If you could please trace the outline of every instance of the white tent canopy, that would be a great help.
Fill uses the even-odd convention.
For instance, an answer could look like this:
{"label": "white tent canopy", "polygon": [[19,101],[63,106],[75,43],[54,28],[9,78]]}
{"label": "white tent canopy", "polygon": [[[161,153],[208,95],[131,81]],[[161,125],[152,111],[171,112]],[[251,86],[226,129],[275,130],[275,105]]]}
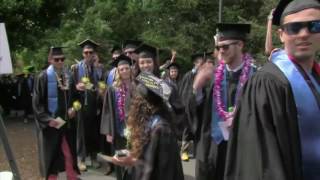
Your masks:
{"label": "white tent canopy", "polygon": [[12,64],[9,47],[7,36],[5,28],[5,24],[4,23],[0,23],[0,74],[9,74],[13,73]]}

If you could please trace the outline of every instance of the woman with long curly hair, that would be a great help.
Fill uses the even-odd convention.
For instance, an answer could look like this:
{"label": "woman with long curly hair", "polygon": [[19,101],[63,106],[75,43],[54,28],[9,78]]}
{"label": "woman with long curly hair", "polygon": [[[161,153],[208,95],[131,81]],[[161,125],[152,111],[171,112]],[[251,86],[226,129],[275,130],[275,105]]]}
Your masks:
{"label": "woman with long curly hair", "polygon": [[[127,142],[125,135],[125,131],[128,115],[130,104],[130,100],[132,95],[133,89],[133,85],[131,69],[130,67],[131,63],[131,59],[125,55],[121,55],[114,61],[114,65],[117,67],[115,80],[112,86],[109,86],[106,91],[104,98],[102,117],[101,120],[100,133],[106,136],[106,141],[112,144],[114,149],[117,150],[125,149]],[[123,168],[115,167],[117,178],[119,180],[122,178],[123,172]]]}
{"label": "woman with long curly hair", "polygon": [[[179,155],[179,150],[176,138],[171,126],[172,120],[170,111],[163,99],[160,95],[153,92],[149,88],[144,82],[139,82],[132,100],[129,115],[127,126],[129,133],[128,137],[130,146],[129,152],[126,157],[113,157],[113,163],[123,166],[132,166],[132,168],[128,168],[124,179],[137,180],[158,180],[162,179],[171,180],[182,180],[184,179],[182,167]],[[164,90],[162,89],[157,92],[161,92]],[[163,86],[156,86],[161,88]],[[166,85],[168,89],[170,87]]]}

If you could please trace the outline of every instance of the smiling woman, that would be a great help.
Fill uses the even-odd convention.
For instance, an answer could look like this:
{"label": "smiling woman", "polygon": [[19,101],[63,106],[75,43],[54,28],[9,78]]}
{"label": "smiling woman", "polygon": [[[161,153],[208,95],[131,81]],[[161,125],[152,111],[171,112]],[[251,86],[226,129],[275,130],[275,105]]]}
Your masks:
{"label": "smiling woman", "polygon": [[143,44],[138,48],[134,51],[138,54],[138,60],[136,64],[135,63],[135,68],[136,72],[135,73],[135,77],[139,75],[140,72],[149,72],[157,76],[158,78],[160,75],[159,67],[156,57],[157,59],[157,50],[156,48],[146,44]]}

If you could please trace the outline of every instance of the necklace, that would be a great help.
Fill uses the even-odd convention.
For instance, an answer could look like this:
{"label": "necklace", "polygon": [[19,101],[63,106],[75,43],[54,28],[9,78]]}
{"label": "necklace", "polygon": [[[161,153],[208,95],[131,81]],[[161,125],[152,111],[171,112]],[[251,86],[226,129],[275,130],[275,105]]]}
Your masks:
{"label": "necklace", "polygon": [[62,73],[63,76],[62,77],[60,76],[55,72],[56,78],[58,83],[58,87],[62,90],[68,90],[69,88],[69,77],[67,73],[65,72]]}
{"label": "necklace", "polygon": [[[233,119],[233,115],[235,111],[236,107],[232,108],[231,112],[229,112],[225,111],[226,107],[222,99],[222,82],[224,79],[224,74],[225,64],[223,60],[220,60],[220,62],[215,73],[215,82],[213,92],[213,96],[215,99],[215,106],[219,116],[225,121],[228,121]],[[252,57],[248,54],[244,54],[242,58],[244,62],[244,63],[241,74],[239,79],[239,83],[238,88],[241,89],[247,80],[248,80],[250,71],[250,66],[252,61]],[[238,95],[239,94],[241,93],[236,93],[236,100]]]}
{"label": "necklace", "polygon": [[120,121],[124,121],[125,119],[125,100],[127,93],[128,90],[125,84],[123,83],[119,88],[117,92],[117,105],[119,117]]}

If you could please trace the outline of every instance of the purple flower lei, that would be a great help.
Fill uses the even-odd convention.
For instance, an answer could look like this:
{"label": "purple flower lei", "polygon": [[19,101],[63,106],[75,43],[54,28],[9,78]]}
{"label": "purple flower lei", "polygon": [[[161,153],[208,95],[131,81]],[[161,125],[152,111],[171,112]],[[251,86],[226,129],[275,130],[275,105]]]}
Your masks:
{"label": "purple flower lei", "polygon": [[116,93],[117,99],[117,107],[119,118],[120,121],[124,121],[125,119],[125,99],[127,92],[127,88],[125,84],[122,84],[118,89]]}
{"label": "purple flower lei", "polygon": [[[224,78],[224,72],[225,64],[223,60],[220,60],[220,62],[215,73],[215,82],[214,86],[213,95],[215,99],[215,105],[219,116],[225,121],[228,119],[228,115],[231,113],[225,111],[226,106],[223,101],[221,96],[222,86],[222,82]],[[239,88],[241,89],[247,80],[248,80],[250,71],[250,66],[252,61],[252,57],[248,54],[244,54],[242,60],[243,58],[244,64],[243,69],[240,76],[239,81],[240,81]]]}

